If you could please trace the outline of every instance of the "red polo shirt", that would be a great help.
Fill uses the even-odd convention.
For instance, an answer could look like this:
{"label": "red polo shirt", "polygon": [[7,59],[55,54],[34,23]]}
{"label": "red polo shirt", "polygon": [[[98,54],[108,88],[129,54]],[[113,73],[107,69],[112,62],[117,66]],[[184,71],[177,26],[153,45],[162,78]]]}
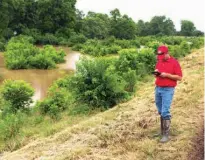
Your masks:
{"label": "red polo shirt", "polygon": [[[177,60],[172,57],[171,56],[168,60],[164,61],[158,61],[156,65],[155,69],[158,69],[159,72],[163,72],[168,73],[175,75],[181,76],[182,78],[182,73],[180,65]],[[159,77],[161,76],[156,76],[156,79],[155,84],[160,87],[175,87],[177,85],[177,81],[167,78]]]}

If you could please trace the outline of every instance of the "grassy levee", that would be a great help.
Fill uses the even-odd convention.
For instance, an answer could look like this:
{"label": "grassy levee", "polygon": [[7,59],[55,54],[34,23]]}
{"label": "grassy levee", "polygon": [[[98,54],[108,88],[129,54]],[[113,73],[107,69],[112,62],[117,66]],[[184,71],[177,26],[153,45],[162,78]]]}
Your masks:
{"label": "grassy levee", "polygon": [[45,160],[49,159],[64,160],[64,159],[71,160],[106,160],[143,160],[147,159],[162,160],[187,160],[193,148],[193,144],[192,140],[203,125],[204,101],[204,49],[199,49],[179,61],[183,71],[183,79],[176,88],[171,110],[172,114],[171,135],[171,139],[168,143],[162,144],[158,143],[159,138],[154,138],[152,135],[159,130],[159,117],[156,110],[154,100],[154,79],[152,78],[147,82],[141,83],[135,98],[128,102],[118,105],[111,109],[96,115],[71,127],[67,127],[62,131],[46,138],[38,139],[30,143],[17,151],[4,153],[0,159],[5,160]]}

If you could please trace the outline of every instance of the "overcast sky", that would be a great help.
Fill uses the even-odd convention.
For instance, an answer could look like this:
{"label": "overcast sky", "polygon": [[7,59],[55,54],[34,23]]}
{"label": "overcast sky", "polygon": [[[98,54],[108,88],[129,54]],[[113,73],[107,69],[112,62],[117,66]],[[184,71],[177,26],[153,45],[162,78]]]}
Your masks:
{"label": "overcast sky", "polygon": [[189,20],[193,22],[195,24],[196,28],[202,31],[205,31],[205,0],[77,0],[76,8],[83,11],[85,13],[89,12],[87,11],[92,11],[100,13],[104,13],[109,14],[111,10],[117,8],[120,10],[121,14],[126,14],[130,17],[136,22],[140,19],[144,20],[145,21],[150,21],[150,20],[153,16],[157,16],[164,15],[170,18],[174,23],[177,30],[180,30],[180,21],[183,20]]}

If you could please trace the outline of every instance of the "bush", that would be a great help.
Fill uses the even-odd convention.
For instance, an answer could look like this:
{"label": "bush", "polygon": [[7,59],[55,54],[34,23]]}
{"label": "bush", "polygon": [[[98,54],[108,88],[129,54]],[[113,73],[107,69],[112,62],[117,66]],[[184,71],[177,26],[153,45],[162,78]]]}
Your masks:
{"label": "bush", "polygon": [[1,41],[0,42],[0,51],[4,51],[5,49],[5,43]]}
{"label": "bush", "polygon": [[29,59],[30,67],[27,68],[45,69],[51,69],[56,67],[56,65],[54,61],[53,61],[51,57],[47,57],[46,55],[41,52],[39,53],[41,54],[38,54],[34,57],[32,57]]}
{"label": "bush", "polygon": [[184,56],[190,53],[191,51],[190,43],[189,45],[188,42],[184,41],[182,41],[180,45],[181,51],[182,49],[184,54],[182,55]]}
{"label": "bush", "polygon": [[57,84],[55,84],[49,89],[48,98],[47,98],[41,102],[38,102],[37,106],[42,114],[47,114],[51,116],[51,118],[56,119],[60,118],[60,113],[68,108],[71,103],[73,103],[73,98],[71,94],[64,88],[59,88]]}
{"label": "bush", "polygon": [[15,80],[17,81],[10,80],[6,80],[3,82],[3,86],[1,88],[1,94],[4,100],[10,103],[11,105],[11,109],[14,113],[15,112],[20,109],[23,110],[24,110],[29,107],[29,106],[32,102],[32,97],[34,94],[34,89],[27,83],[21,80]]}
{"label": "bush", "polygon": [[133,42],[129,40],[115,40],[115,43],[113,43],[119,46],[123,49],[132,48],[136,46],[132,46],[134,45],[130,42]]}
{"label": "bush", "polygon": [[145,48],[143,49],[138,49],[140,50],[132,49],[124,49],[119,52],[120,56],[119,59],[116,64],[117,71],[124,73],[128,72],[130,69],[135,71],[138,78],[139,79],[143,77],[144,75],[149,74],[152,70],[153,72],[156,61],[154,50],[149,48]]}
{"label": "bush", "polygon": [[13,113],[8,114],[3,117],[1,117],[0,122],[0,141],[7,141],[11,139],[15,139],[16,136],[20,134],[20,128],[21,128],[23,124],[25,119],[25,115],[22,113],[18,112],[17,114],[13,114]]}
{"label": "bush", "polygon": [[135,90],[135,86],[137,81],[137,77],[136,72],[137,71],[129,69],[128,72],[123,73],[123,75],[122,76],[126,83],[125,90],[129,92],[134,92]]}
{"label": "bush", "polygon": [[89,114],[92,109],[89,105],[85,104],[82,104],[78,103],[74,105],[70,108],[69,107],[68,114],[69,115],[76,116],[77,115],[81,115],[79,114],[84,115],[85,115]]}
{"label": "bush", "polygon": [[56,50],[53,46],[47,45],[45,46],[44,46],[40,53],[46,56],[46,58],[51,58],[54,62],[58,64],[59,63],[61,63],[65,61],[64,58],[66,56],[65,52],[61,49],[58,51],[56,51]]}
{"label": "bush", "polygon": [[12,69],[26,69],[31,68],[30,63],[30,58],[34,57],[35,56],[39,53],[39,49],[35,47],[31,44],[27,42],[28,43],[22,43],[14,42],[10,41],[7,46],[6,48],[5,57],[5,61],[7,68]]}
{"label": "bush", "polygon": [[93,59],[91,60],[85,59],[80,62],[77,66],[77,70],[76,74],[72,77],[70,78],[69,83],[69,88],[75,96],[76,100],[79,102],[85,103],[89,105],[89,106],[98,107],[105,107],[105,108],[113,106],[126,97],[126,92],[124,91],[125,85],[125,83],[122,77],[117,74],[113,65],[112,64],[114,63],[111,58],[110,60],[103,58],[96,58],[98,59]]}
{"label": "bush", "polygon": [[153,71],[156,63],[156,55],[154,53],[154,49],[150,48],[144,48],[139,50],[137,55],[137,59],[140,63],[144,63],[145,65],[146,70],[147,72],[146,74],[152,73],[150,72]]}
{"label": "bush", "polygon": [[113,46],[110,46],[108,50],[108,54],[114,54],[118,53],[118,50],[119,52],[122,48],[120,46],[116,45],[111,45]]}
{"label": "bush", "polygon": [[151,41],[147,43],[147,47],[148,47],[154,50],[154,52],[156,52],[158,47],[163,44],[158,41]]}
{"label": "bush", "polygon": [[204,46],[204,38],[197,38],[193,37],[195,38],[191,38],[187,41],[191,42],[191,48],[194,49],[194,48],[198,49],[202,46]]}
{"label": "bush", "polygon": [[169,51],[170,55],[176,58],[178,58],[183,57],[184,53],[184,52],[179,45],[169,45],[171,46],[167,46],[169,47]]}
{"label": "bush", "polygon": [[41,38],[42,34],[40,30],[33,28],[34,29],[25,28],[22,32],[23,35],[25,35],[33,37],[33,38],[35,42],[35,43],[39,43],[39,41]]}
{"label": "bush", "polygon": [[137,48],[140,48],[140,41],[137,39],[133,40],[131,40],[131,45]]}
{"label": "bush", "polygon": [[5,49],[6,40],[2,37],[0,37],[0,51],[4,51]]}
{"label": "bush", "polygon": [[141,45],[146,46],[147,43],[153,40],[154,39],[149,36],[145,36],[147,37],[138,37],[138,39]]}
{"label": "bush", "polygon": [[72,50],[79,51],[83,49],[83,45],[81,44],[75,44],[72,48]]}
{"label": "bush", "polygon": [[71,36],[69,39],[69,41],[73,44],[71,45],[78,44],[82,44],[86,42],[87,40],[87,38],[82,34],[78,34]]}
{"label": "bush", "polygon": [[34,44],[35,43],[35,39],[31,36],[23,35],[18,35],[20,36],[13,37],[9,40],[10,44],[13,43],[24,43],[29,44],[27,43]]}
{"label": "bush", "polygon": [[55,35],[48,33],[44,34],[46,35],[42,35],[38,37],[37,42],[37,43],[45,45],[48,44],[54,45],[58,45],[59,43],[58,39]]}
{"label": "bush", "polygon": [[1,113],[4,107],[4,98],[3,100],[2,95],[0,95],[0,111]]}
{"label": "bush", "polygon": [[56,63],[60,63],[64,62],[64,56],[66,55],[64,51],[62,50],[58,51],[52,46],[47,45],[42,48],[44,49],[40,49],[36,47],[27,41],[23,41],[25,40],[25,38],[21,38],[21,40],[18,36],[18,40],[14,39],[10,40],[6,48],[5,56],[5,60],[7,68],[12,69],[26,69],[30,68],[45,69],[55,68],[56,67]]}
{"label": "bush", "polygon": [[139,69],[137,66],[138,65],[137,56],[137,49],[123,49],[119,51],[120,56],[117,62],[116,63],[116,67],[117,71],[121,72],[125,73],[123,72],[128,72],[129,69],[134,70],[135,70],[135,71]]}

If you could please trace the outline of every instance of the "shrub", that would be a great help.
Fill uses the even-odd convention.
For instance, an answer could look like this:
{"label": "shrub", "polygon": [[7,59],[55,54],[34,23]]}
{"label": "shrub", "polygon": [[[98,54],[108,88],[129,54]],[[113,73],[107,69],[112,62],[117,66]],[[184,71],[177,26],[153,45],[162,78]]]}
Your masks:
{"label": "shrub", "polygon": [[39,53],[39,49],[35,47],[31,44],[27,42],[28,43],[22,43],[14,42],[10,41],[7,46],[6,48],[5,57],[5,61],[7,68],[12,69],[25,69],[30,68],[30,63],[29,65],[30,58],[38,54]]}
{"label": "shrub", "polygon": [[158,41],[151,41],[147,43],[147,47],[148,47],[152,49],[156,52],[158,47],[163,44]]}
{"label": "shrub", "polygon": [[4,98],[3,100],[2,95],[0,95],[0,111],[1,113],[4,107]]}
{"label": "shrub", "polygon": [[75,44],[72,48],[72,50],[79,51],[83,49],[83,45],[81,44]]}
{"label": "shrub", "polygon": [[119,46],[124,49],[131,48],[133,48],[134,47],[130,40],[115,40],[115,43],[113,43]]}
{"label": "shrub", "polygon": [[56,65],[54,61],[53,61],[51,57],[47,57],[46,55],[41,52],[39,53],[41,54],[38,54],[34,57],[32,57],[29,59],[30,67],[27,68],[45,69],[51,69],[56,67]]}
{"label": "shrub", "polygon": [[6,40],[2,37],[0,37],[0,51],[4,51],[5,49]]}
{"label": "shrub", "polygon": [[138,49],[140,50],[132,49],[124,49],[119,52],[120,56],[119,59],[116,64],[117,71],[124,73],[129,71],[130,69],[136,71],[136,76],[137,74],[138,79],[142,78],[143,76],[154,70],[154,66],[156,62],[155,53],[154,55],[154,50],[149,48],[146,48],[142,49]]}
{"label": "shrub", "polygon": [[190,53],[191,52],[190,43],[189,45],[186,41],[182,41],[180,45],[181,51],[182,49],[184,54],[182,55],[184,56]]}
{"label": "shrub", "polygon": [[56,63],[61,63],[65,61],[64,58],[65,54],[66,55],[64,51],[61,49],[58,51],[56,51],[56,50],[53,46],[47,45],[45,46],[44,46],[40,53],[46,56],[46,58],[50,58]]}
{"label": "shrub", "polygon": [[202,46],[204,46],[204,39],[202,38],[191,38],[187,41],[191,42],[191,48],[193,49],[194,48],[198,49]]}
{"label": "shrub", "polygon": [[123,73],[123,75],[122,76],[126,83],[125,90],[129,92],[134,92],[135,90],[135,86],[137,81],[137,77],[136,72],[137,71],[129,69],[128,72]]}
{"label": "shrub", "polygon": [[87,40],[87,38],[82,34],[74,34],[76,35],[72,35],[69,39],[69,40],[72,44],[72,45],[80,43],[81,44],[85,43]]}
{"label": "shrub", "polygon": [[90,60],[86,59],[83,59],[77,66],[77,70],[76,74],[72,77],[70,78],[69,83],[69,88],[73,93],[78,102],[86,103],[87,104],[94,107],[104,107],[106,108],[114,105],[118,103],[118,102],[126,97],[126,92],[124,91],[125,85],[125,83],[121,76],[118,75],[115,70],[112,59],[109,60],[104,58],[99,58]]}
{"label": "shrub", "polygon": [[25,35],[33,37],[35,43],[39,43],[40,37],[41,39],[42,34],[40,30],[34,28],[30,29],[29,28],[25,28],[22,32],[23,35]]}
{"label": "shrub", "polygon": [[150,72],[154,70],[154,67],[156,63],[156,57],[154,53],[154,49],[150,48],[144,48],[142,49],[141,49],[138,51],[137,58],[138,61],[145,64],[146,71],[149,72],[145,74],[147,74],[152,73]]}
{"label": "shrub", "polygon": [[113,45],[109,47],[109,49],[108,53],[110,54],[114,54],[118,53],[118,50],[119,52],[122,48],[120,46],[116,45]]}
{"label": "shrub", "polygon": [[8,114],[3,117],[1,117],[0,122],[0,141],[7,141],[11,139],[12,138],[14,139],[16,136],[20,134],[20,128],[21,128],[23,124],[25,119],[25,115],[22,113],[18,112],[17,114],[13,114],[13,113]]}
{"label": "shrub", "polygon": [[131,40],[131,45],[137,48],[140,48],[140,41],[137,39],[133,40]]}
{"label": "shrub", "polygon": [[58,38],[54,35],[50,33],[46,33],[45,35],[42,35],[38,37],[37,42],[37,43],[45,45],[46,44],[58,45],[59,43]]}
{"label": "shrub", "polygon": [[3,86],[1,88],[1,94],[3,98],[11,104],[11,110],[15,112],[20,109],[23,110],[24,110],[29,107],[29,106],[32,102],[32,97],[34,94],[34,89],[27,83],[21,80],[15,80],[17,81],[10,80],[6,80],[3,82]]}
{"label": "shrub", "polygon": [[27,43],[34,44],[35,43],[35,39],[31,36],[23,35],[18,35],[20,36],[13,37],[9,40],[10,44],[13,43],[24,43],[29,44]]}
{"label": "shrub", "polygon": [[147,37],[138,37],[138,39],[141,45],[145,45],[152,40],[154,40],[149,36],[145,36]]}
{"label": "shrub", "polygon": [[119,51],[120,56],[117,62],[116,63],[116,67],[117,71],[123,72],[127,72],[129,69],[137,71],[135,70],[139,69],[137,67],[138,62],[137,59],[137,49],[123,49]]}
{"label": "shrub", "polygon": [[60,113],[69,107],[70,104],[73,103],[73,98],[71,94],[64,88],[59,88],[57,84],[55,84],[49,89],[48,98],[47,98],[41,102],[38,103],[37,106],[42,114],[47,114],[51,116],[51,118],[57,119],[60,118]]}
{"label": "shrub", "polygon": [[8,44],[6,48],[5,56],[5,60],[7,68],[12,69],[26,69],[30,68],[45,69],[55,68],[56,64],[56,63],[60,63],[64,62],[64,56],[66,55],[64,51],[62,50],[58,51],[52,46],[47,45],[42,48],[44,49],[40,49],[36,47],[27,41],[24,42],[23,38],[18,41],[15,40],[17,39],[12,39]]}
{"label": "shrub", "polygon": [[170,55],[176,58],[178,58],[183,57],[184,53],[184,52],[179,45],[170,45],[169,47],[168,45]]}
{"label": "shrub", "polygon": [[89,114],[92,110],[91,106],[90,106],[87,104],[77,103],[74,105],[70,108],[69,107],[68,114],[69,115],[73,116],[80,115],[85,115]]}

